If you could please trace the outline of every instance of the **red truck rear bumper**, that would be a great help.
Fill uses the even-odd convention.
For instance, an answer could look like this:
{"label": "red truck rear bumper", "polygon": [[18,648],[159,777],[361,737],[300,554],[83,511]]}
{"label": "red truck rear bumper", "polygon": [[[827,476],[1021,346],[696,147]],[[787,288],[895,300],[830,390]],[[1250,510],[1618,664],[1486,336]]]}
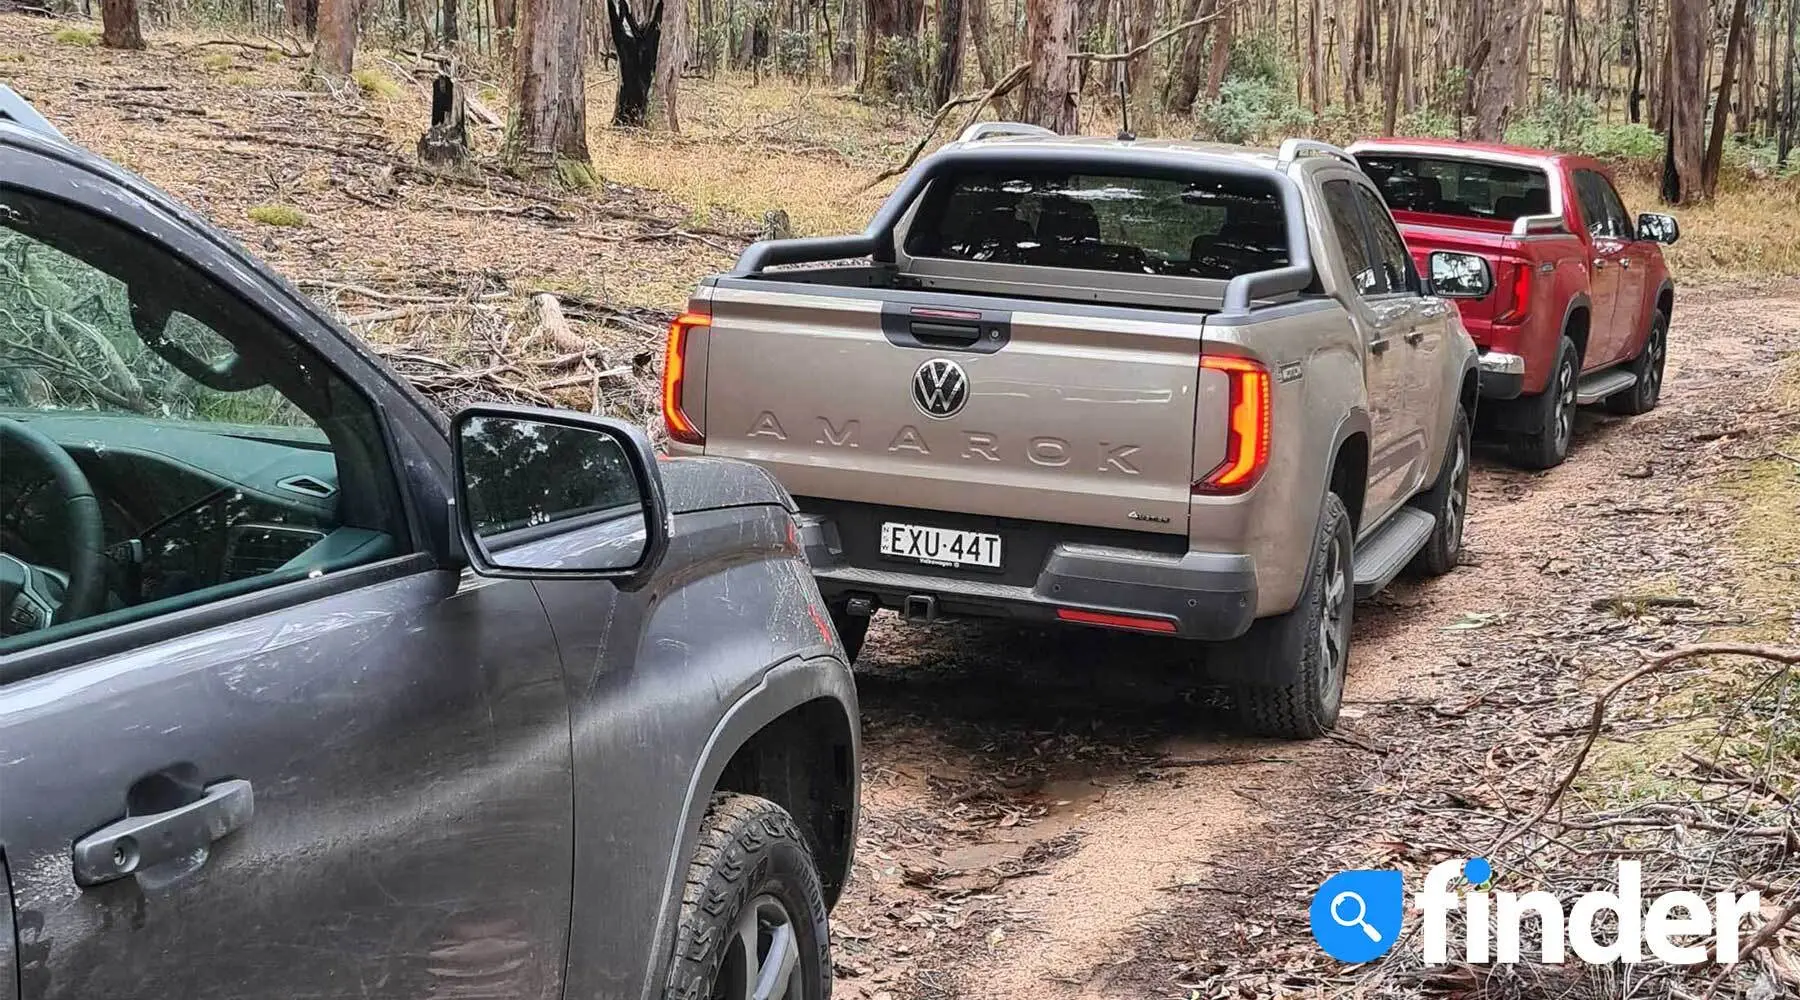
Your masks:
{"label": "red truck rear bumper", "polygon": [[1525,383],[1526,361],[1522,356],[1499,351],[1483,350],[1479,360],[1479,390],[1482,398],[1496,400],[1512,400],[1523,394]]}

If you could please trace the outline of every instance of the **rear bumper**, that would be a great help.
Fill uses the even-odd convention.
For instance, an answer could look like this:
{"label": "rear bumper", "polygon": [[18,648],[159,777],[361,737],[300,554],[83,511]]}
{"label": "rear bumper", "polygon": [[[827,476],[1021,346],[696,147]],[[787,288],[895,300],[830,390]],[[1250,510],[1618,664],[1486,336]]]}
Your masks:
{"label": "rear bumper", "polygon": [[1515,399],[1523,392],[1526,366],[1523,356],[1507,353],[1490,351],[1482,354],[1479,359],[1479,388],[1481,396],[1486,399],[1503,400]]}
{"label": "rear bumper", "polygon": [[852,565],[846,558],[835,521],[817,514],[798,515],[801,539],[823,597],[829,602],[857,595],[872,598],[881,608],[904,609],[908,598],[929,597],[940,612],[951,616],[996,617],[1042,622],[1066,621],[1107,626],[1094,616],[1118,616],[1142,620],[1145,627],[1133,628],[1197,640],[1228,640],[1245,634],[1254,620],[1257,603],[1255,564],[1249,555],[1212,553],[1167,554],[1080,543],[1057,543],[1051,549],[1031,587],[985,579],[977,574],[950,576],[911,572],[905,563],[884,564],[878,568]]}

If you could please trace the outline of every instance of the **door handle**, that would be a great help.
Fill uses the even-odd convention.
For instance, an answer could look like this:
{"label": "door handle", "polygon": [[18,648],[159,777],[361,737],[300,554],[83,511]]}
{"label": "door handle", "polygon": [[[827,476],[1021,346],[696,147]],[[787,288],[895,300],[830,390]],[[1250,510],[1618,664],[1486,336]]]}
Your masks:
{"label": "door handle", "polygon": [[1619,263],[1622,270],[1629,270],[1630,266],[1630,258],[1622,258]]}
{"label": "door handle", "polygon": [[1377,340],[1369,341],[1367,346],[1372,353],[1377,354],[1381,354],[1387,351],[1390,345],[1390,338],[1382,338]]}
{"label": "door handle", "polygon": [[73,867],[77,884],[85,887],[99,885],[131,875],[137,871],[191,854],[243,827],[253,816],[254,798],[250,781],[235,779],[208,786],[200,799],[169,811],[121,819],[77,841],[73,849]]}
{"label": "door handle", "polygon": [[1604,270],[1606,266],[1606,258],[1595,258],[1593,261],[1593,268],[1596,270]]}
{"label": "door handle", "polygon": [[1404,335],[1404,338],[1409,345],[1416,346],[1422,342],[1425,336],[1425,332],[1416,330]]}

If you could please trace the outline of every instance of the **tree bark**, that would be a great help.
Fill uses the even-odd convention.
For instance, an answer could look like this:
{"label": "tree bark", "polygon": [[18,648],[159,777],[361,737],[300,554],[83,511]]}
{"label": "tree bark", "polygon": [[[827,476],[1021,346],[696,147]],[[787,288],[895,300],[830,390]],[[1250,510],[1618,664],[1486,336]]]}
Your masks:
{"label": "tree bark", "polygon": [[459,41],[460,34],[458,0],[442,0],[441,17],[442,15],[441,33],[443,41],[447,44],[454,44]]}
{"label": "tree bark", "polygon": [[529,160],[546,167],[561,159],[585,165],[591,162],[586,141],[582,0],[520,0],[518,40],[515,52],[516,103],[513,136],[509,154],[514,161]]}
{"label": "tree bark", "polygon": [[[1226,7],[1221,17],[1211,25],[1212,43],[1205,96],[1208,103],[1216,103],[1219,98],[1224,78],[1229,65],[1230,50],[1236,13],[1235,8]],[[1215,12],[1221,8],[1215,3]]]}
{"label": "tree bark", "polygon": [[117,49],[143,50],[146,46],[141,31],[139,14],[136,0],[101,0],[103,26],[102,41],[104,46]]}
{"label": "tree bark", "polygon": [[1664,169],[1664,199],[1674,205],[1700,200],[1705,196],[1704,176],[1705,142],[1704,116],[1707,93],[1704,78],[1704,66],[1707,46],[1707,0],[1671,0],[1668,25],[1671,45],[1670,73],[1665,88],[1669,101],[1668,138]]}
{"label": "tree bark", "polygon": [[961,77],[963,58],[963,23],[964,19],[963,0],[938,0],[938,52],[932,80],[931,105],[940,107],[951,98]]}
{"label": "tree bark", "polygon": [[1320,0],[1311,0],[1309,14],[1307,34],[1307,74],[1311,99],[1310,108],[1315,116],[1319,115],[1324,105],[1330,101],[1325,89],[1325,78],[1321,61],[1320,28],[1322,9]]}
{"label": "tree bark", "polygon": [[308,74],[314,82],[332,86],[339,85],[351,75],[358,30],[358,0],[319,0],[317,32]]}
{"label": "tree bark", "polygon": [[1778,142],[1778,165],[1785,170],[1792,146],[1795,123],[1795,90],[1794,71],[1796,39],[1796,28],[1800,21],[1796,14],[1800,4],[1797,0],[1786,0],[1786,37],[1782,76],[1783,109]]}
{"label": "tree bark", "polygon": [[1405,0],[1389,0],[1388,44],[1387,63],[1384,71],[1383,94],[1383,114],[1382,135],[1389,136],[1395,135],[1399,102],[1401,69],[1404,57],[1404,46],[1402,32]]}
{"label": "tree bark", "polygon": [[1479,141],[1494,142],[1502,141],[1517,104],[1517,96],[1528,58],[1527,45],[1530,39],[1529,7],[1532,0],[1500,0],[1494,6],[1489,24],[1488,53],[1485,63],[1486,75],[1477,90],[1475,131],[1474,138]]}
{"label": "tree bark", "polygon": [[1746,14],[1747,0],[1736,0],[1728,33],[1711,130],[1702,167],[1702,184],[1704,196],[1710,198],[1715,190],[1721,165],[1728,110],[1730,106],[1737,57],[1741,44]]}
{"label": "tree bark", "polygon": [[651,93],[651,106],[663,106],[667,128],[674,133],[680,131],[677,103],[680,76],[689,58],[688,19],[687,0],[662,0],[665,4],[662,15],[659,47],[656,55],[654,81]]}
{"label": "tree bark", "polygon": [[661,43],[661,24],[666,11],[662,0],[655,0],[647,17],[641,22],[632,9],[629,0],[606,0],[612,41],[618,58],[620,76],[613,119],[614,126],[639,127],[646,125]]}
{"label": "tree bark", "polygon": [[924,0],[866,0],[865,58],[862,91],[878,97],[891,97],[908,92],[918,85],[920,67],[912,64],[902,65],[896,61],[896,41],[911,38],[924,11]]}
{"label": "tree bark", "polygon": [[[1155,66],[1149,52],[1124,63],[1123,72],[1130,103],[1129,119],[1137,129],[1150,122],[1154,108],[1153,82],[1155,77]],[[1122,0],[1120,10],[1128,19],[1128,31],[1124,32],[1124,49],[1131,50],[1147,42],[1151,37],[1156,26],[1156,0]]]}
{"label": "tree bark", "polygon": [[[1199,95],[1206,63],[1206,32],[1202,29],[1192,29],[1185,34],[1176,64],[1171,73],[1169,90],[1165,100],[1170,111],[1179,114],[1189,114]],[[1211,15],[1218,0],[1187,0],[1180,18],[1184,22]]]}
{"label": "tree bark", "polygon": [[999,59],[993,47],[990,37],[989,13],[987,0],[966,0],[965,9],[969,32],[969,41],[975,52],[983,87],[990,89],[996,86],[1002,73]]}
{"label": "tree bark", "polygon": [[1066,135],[1079,131],[1078,98],[1076,91],[1076,63],[1070,57],[1074,50],[1076,11],[1076,0],[1026,0],[1026,55],[1030,65],[1021,100],[1021,119]]}
{"label": "tree bark", "polygon": [[502,54],[510,56],[516,35],[517,7],[517,0],[493,0],[493,24],[496,38]]}

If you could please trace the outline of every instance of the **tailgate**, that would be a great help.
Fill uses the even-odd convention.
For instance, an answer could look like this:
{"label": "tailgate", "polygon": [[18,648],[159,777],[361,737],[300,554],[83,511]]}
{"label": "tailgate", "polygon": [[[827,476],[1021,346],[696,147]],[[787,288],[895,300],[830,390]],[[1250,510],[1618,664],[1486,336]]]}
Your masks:
{"label": "tailgate", "polygon": [[761,464],[796,495],[1053,522],[1186,534],[1194,462],[1195,399],[1203,317],[919,292],[718,287],[713,292],[705,378],[705,452]]}

